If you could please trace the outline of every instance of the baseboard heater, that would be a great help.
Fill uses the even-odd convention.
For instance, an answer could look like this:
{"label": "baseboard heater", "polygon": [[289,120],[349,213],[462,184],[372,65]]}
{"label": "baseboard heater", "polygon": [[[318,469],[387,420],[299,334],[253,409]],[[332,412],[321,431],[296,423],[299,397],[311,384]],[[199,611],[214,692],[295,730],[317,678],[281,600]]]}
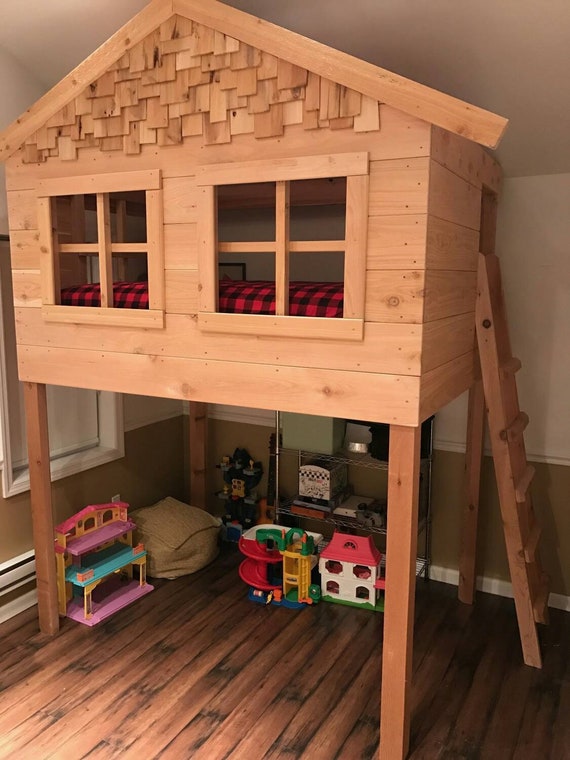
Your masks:
{"label": "baseboard heater", "polygon": [[33,605],[37,602],[37,592],[35,588],[3,604],[3,597],[35,581],[36,577],[36,567],[34,550],[30,550],[6,562],[0,564],[0,621],[1,623]]}

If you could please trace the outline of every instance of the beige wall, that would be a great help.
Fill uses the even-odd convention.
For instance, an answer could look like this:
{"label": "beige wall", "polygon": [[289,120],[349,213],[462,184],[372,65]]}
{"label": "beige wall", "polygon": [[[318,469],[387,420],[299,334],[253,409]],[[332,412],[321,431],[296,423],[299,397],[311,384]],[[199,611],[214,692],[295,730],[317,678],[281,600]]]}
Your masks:
{"label": "beige wall", "polygon": [[[126,433],[125,442],[126,450],[124,458],[91,470],[54,482],[52,486],[52,493],[54,508],[54,522],[60,522],[90,503],[104,503],[117,493],[134,508],[150,504],[167,495],[182,499],[186,497],[184,469],[184,437],[182,416]],[[29,492],[7,499],[0,498],[0,564],[33,548],[30,502]]]}
{"label": "beige wall", "polygon": [[[543,530],[540,547],[544,570],[551,577],[551,592],[570,596],[570,467],[533,462],[536,472],[531,490],[537,516]],[[436,450],[434,460],[433,474],[432,525],[432,550],[433,564],[446,568],[457,569],[461,508],[461,494],[464,460],[464,455]],[[477,574],[509,581],[509,575],[492,460],[485,456],[482,477]]]}

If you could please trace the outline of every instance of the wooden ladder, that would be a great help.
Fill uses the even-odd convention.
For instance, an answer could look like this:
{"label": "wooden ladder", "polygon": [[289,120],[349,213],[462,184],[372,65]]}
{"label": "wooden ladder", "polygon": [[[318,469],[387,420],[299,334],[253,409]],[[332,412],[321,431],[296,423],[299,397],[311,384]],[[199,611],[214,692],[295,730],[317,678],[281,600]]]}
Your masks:
{"label": "wooden ladder", "polygon": [[536,471],[527,461],[523,434],[530,418],[520,410],[515,376],[521,365],[520,361],[512,356],[498,258],[493,254],[479,254],[478,293],[476,312],[476,330],[488,423],[508,559],[525,664],[540,668],[542,664],[536,623],[548,623],[548,578],[542,572],[538,548],[541,530],[535,518],[529,487]]}

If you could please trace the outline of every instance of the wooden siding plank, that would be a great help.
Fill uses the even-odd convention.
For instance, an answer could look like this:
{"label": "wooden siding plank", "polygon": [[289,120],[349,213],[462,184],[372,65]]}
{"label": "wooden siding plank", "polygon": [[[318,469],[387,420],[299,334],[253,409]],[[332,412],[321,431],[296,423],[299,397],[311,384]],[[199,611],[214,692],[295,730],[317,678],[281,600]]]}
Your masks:
{"label": "wooden siding plank", "polygon": [[[351,152],[369,152],[371,160],[388,160],[406,157],[420,157],[429,155],[430,139],[430,125],[383,105],[382,110],[382,133],[357,134],[347,130],[318,130],[308,133],[301,124],[288,127],[286,139],[271,144],[272,155],[276,158],[296,158],[322,153],[331,154]],[[139,169],[155,169],[160,166],[165,177],[188,175],[188,166],[210,165],[212,161],[211,151],[205,150],[201,139],[187,139],[182,146],[173,145],[166,151],[161,151],[158,157],[155,145],[143,145],[135,163]],[[133,157],[86,148],[79,152],[77,161],[65,163],[66,175],[73,176],[132,171]],[[40,164],[28,164],[22,162],[22,152],[17,152],[6,164],[7,187],[12,191],[35,188],[38,180],[57,178],[61,173],[61,163],[49,161]],[[222,162],[256,160],[259,156],[259,143],[250,135],[236,135],[229,144],[216,146],[216,160]]]}
{"label": "wooden siding plank", "polygon": [[370,216],[409,214],[425,214],[428,208],[429,159],[421,158],[381,161],[372,161],[370,165],[370,201],[369,212]]}
{"label": "wooden siding plank", "polygon": [[164,177],[163,184],[164,224],[185,224],[197,222],[198,218],[197,213],[198,191],[196,188],[194,177],[190,176],[179,176],[170,178]]}
{"label": "wooden siding plank", "polygon": [[428,322],[450,316],[474,311],[477,291],[477,272],[464,271],[427,270],[425,274],[425,298],[424,321]]}
{"label": "wooden siding plank", "polygon": [[463,314],[451,316],[423,324],[422,361],[422,371],[427,372],[433,369],[467,353],[474,348],[475,336],[475,316],[473,311]]}
{"label": "wooden siding plank", "polygon": [[165,308],[168,313],[175,314],[195,314],[198,312],[199,294],[199,283],[198,271],[194,270],[165,270]]}
{"label": "wooden siding plank", "polygon": [[36,307],[41,306],[41,283],[39,270],[12,270],[12,283],[14,303],[14,307]]}
{"label": "wooden siding plank", "polygon": [[164,243],[165,269],[197,269],[197,223],[184,223],[180,224],[164,224]]}
{"label": "wooden siding plank", "polygon": [[161,187],[160,171],[156,169],[149,170],[118,172],[69,177],[69,176],[50,179],[40,179],[37,184],[39,196],[77,195],[81,194],[121,192],[158,189]]}
{"label": "wooden siding plank", "polygon": [[478,144],[458,135],[436,126],[432,126],[431,157],[440,164],[472,184],[479,188],[483,185],[497,193],[501,190],[502,179],[502,171],[498,162]]}
{"label": "wooden siding plank", "polygon": [[33,190],[20,190],[18,191],[8,191],[7,196],[7,202],[9,225],[10,231],[15,230],[38,230],[37,206],[36,195]]}
{"label": "wooden siding plank", "polygon": [[363,342],[345,342],[340,352],[336,343],[305,337],[301,351],[297,338],[285,337],[263,340],[263,351],[259,351],[260,341],[256,335],[225,334],[212,334],[201,331],[192,315],[166,314],[163,332],[143,332],[125,327],[109,327],[99,321],[78,331],[73,324],[55,324],[45,325],[39,308],[15,308],[17,339],[19,345],[56,346],[67,349],[92,349],[201,359],[205,358],[282,366],[288,365],[405,375],[419,375],[423,332],[424,326],[411,324],[367,323]]}
{"label": "wooden siding plank", "polygon": [[10,242],[11,264],[13,269],[38,269],[40,266],[40,234],[38,230],[12,230],[10,233]]}
{"label": "wooden siding plank", "polygon": [[471,387],[477,378],[478,366],[475,360],[475,352],[471,350],[462,356],[423,374],[421,378],[420,420],[425,420],[430,416]]}
{"label": "wooden siding plank", "polygon": [[387,270],[383,271],[368,271],[366,277],[365,322],[399,322],[420,324],[423,320],[425,283],[426,272],[420,270]]}
{"label": "wooden siding plank", "polygon": [[66,349],[22,346],[19,355],[20,378],[25,382],[43,382],[61,385],[207,402],[212,402],[286,411],[406,425],[418,425],[419,378],[415,377],[320,369],[313,369],[221,361],[181,359],[169,357],[99,351],[75,351],[71,363]]}
{"label": "wooden siding plank", "polygon": [[477,267],[479,246],[479,235],[478,231],[429,215],[427,223],[427,235],[426,268],[433,269],[463,270],[476,271]]}
{"label": "wooden siding plank", "polygon": [[428,212],[434,216],[469,228],[473,230],[479,230],[481,209],[481,192],[476,187],[434,161],[430,159],[429,166],[429,205]]}
{"label": "wooden siding plank", "polygon": [[367,233],[369,184],[369,178],[366,174],[359,176],[349,176],[347,180],[346,201],[346,243],[344,269],[344,304],[343,317],[350,319],[362,319],[364,315],[366,278]]}
{"label": "wooden siding plank", "polygon": [[205,4],[199,0],[174,0],[173,5],[175,12],[189,17],[255,47],[260,47],[276,57],[303,67],[327,79],[333,70],[336,82],[429,122],[458,133],[490,147],[496,147],[508,123],[506,119],[356,58],[257,18],[231,8],[212,3]]}
{"label": "wooden siding plank", "polygon": [[368,248],[366,266],[368,270],[401,269],[426,269],[426,246],[427,224],[428,218],[426,214],[409,215],[402,215],[369,217],[368,222]]}
{"label": "wooden siding plank", "polygon": [[221,185],[310,179],[368,174],[368,153],[348,153],[346,154],[327,154],[288,159],[273,158],[250,161],[214,164],[198,167],[196,174],[197,185]]}

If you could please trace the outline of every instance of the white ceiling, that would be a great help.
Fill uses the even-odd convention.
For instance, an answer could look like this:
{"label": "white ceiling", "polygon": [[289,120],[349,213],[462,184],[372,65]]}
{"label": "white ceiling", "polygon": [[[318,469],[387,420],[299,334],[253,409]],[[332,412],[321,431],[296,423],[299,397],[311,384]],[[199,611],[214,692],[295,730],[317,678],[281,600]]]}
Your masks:
{"label": "white ceiling", "polygon": [[[508,177],[570,172],[570,0],[498,0],[351,0],[289,0],[279,2],[264,0],[226,0],[229,4],[509,118],[510,126],[497,153]],[[144,5],[146,0],[0,0],[0,47],[10,52],[48,87],[56,83]]]}

